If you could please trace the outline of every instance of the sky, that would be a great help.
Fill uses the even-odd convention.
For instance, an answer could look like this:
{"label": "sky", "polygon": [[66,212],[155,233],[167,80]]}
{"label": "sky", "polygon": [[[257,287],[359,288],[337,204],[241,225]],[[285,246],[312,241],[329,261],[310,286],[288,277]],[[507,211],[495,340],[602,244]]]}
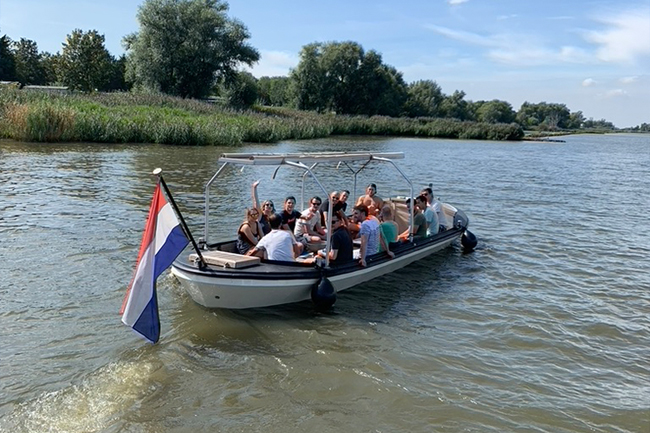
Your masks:
{"label": "sky", "polygon": [[[565,104],[572,112],[581,110],[586,119],[605,119],[620,127],[650,123],[650,0],[401,0],[357,0],[317,2],[286,0],[231,0],[228,15],[244,23],[251,35],[249,43],[261,53],[261,60],[250,70],[256,77],[287,75],[298,63],[302,46],[315,42],[350,41],[359,43],[366,51],[374,50],[382,55],[383,62],[401,71],[407,83],[422,80],[436,81],[446,95],[460,89],[466,93],[466,100],[505,100],[517,111],[523,102],[537,103],[542,102]],[[85,31],[96,30],[105,36],[105,46],[115,57],[123,54],[122,37],[138,31],[137,11],[144,0],[0,0],[0,34],[15,40],[26,38],[37,42],[40,51],[59,52],[67,35],[77,28]]]}

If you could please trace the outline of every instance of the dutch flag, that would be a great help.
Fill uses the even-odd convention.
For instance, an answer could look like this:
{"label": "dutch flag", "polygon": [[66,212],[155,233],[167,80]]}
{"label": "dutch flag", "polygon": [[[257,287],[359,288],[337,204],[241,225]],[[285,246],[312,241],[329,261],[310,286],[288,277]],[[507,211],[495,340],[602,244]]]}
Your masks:
{"label": "dutch flag", "polygon": [[162,193],[159,181],[156,187],[149,212],[136,266],[135,274],[128,288],[121,311],[123,323],[129,326],[153,343],[158,341],[160,334],[160,325],[156,289],[156,280],[159,275],[168,268],[189,242],[182,229],[172,207],[167,201]]}

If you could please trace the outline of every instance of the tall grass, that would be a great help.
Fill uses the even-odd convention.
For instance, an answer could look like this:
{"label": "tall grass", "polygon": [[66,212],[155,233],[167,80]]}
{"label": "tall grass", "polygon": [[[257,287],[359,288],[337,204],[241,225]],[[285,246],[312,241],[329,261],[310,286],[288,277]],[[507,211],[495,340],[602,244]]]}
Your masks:
{"label": "tall grass", "polygon": [[177,98],[160,94],[117,93],[88,95],[71,93],[62,94],[4,89],[0,92],[0,137],[19,140],[48,142],[61,141],[73,141],[119,143],[162,143],[182,145],[220,145],[235,146],[245,142],[275,142],[288,139],[307,139],[346,134],[458,138],[499,140],[521,140],[524,132],[516,125],[494,125],[445,119],[414,119],[377,116],[339,116],[331,114],[319,114],[281,108],[262,107],[255,110],[237,111],[202,101]]}

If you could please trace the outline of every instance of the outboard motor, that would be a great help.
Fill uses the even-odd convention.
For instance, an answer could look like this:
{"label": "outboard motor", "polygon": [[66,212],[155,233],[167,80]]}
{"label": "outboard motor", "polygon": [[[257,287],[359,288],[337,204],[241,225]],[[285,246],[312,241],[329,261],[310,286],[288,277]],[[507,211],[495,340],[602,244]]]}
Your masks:
{"label": "outboard motor", "polygon": [[475,235],[468,230],[465,230],[461,238],[461,243],[465,251],[468,252],[472,251],[477,245],[477,239]]}
{"label": "outboard motor", "polygon": [[321,277],[317,283],[312,288],[311,293],[311,297],[316,309],[321,311],[326,310],[332,307],[336,301],[336,292],[330,281],[329,281],[324,272],[321,272]]}

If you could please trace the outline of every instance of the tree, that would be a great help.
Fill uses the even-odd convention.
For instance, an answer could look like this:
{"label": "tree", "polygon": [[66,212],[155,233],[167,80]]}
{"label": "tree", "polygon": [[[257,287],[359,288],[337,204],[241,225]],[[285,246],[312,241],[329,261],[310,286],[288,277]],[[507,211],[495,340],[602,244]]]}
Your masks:
{"label": "tree", "polygon": [[97,90],[104,90],[110,80],[113,58],[104,46],[104,36],[99,34],[95,29],[85,33],[79,29],[75,29],[72,34],[68,35],[62,49],[60,66],[60,75],[62,83],[71,89],[89,92]]}
{"label": "tree", "polygon": [[220,0],[146,0],[138,11],[137,18],[140,24],[140,31],[125,37],[123,42],[127,52],[127,79],[140,86],[179,96],[201,98],[207,96],[217,80],[228,84],[233,81],[237,75],[237,67],[243,64],[251,65],[259,60],[259,54],[256,49],[245,42],[250,36],[246,27],[240,22],[226,16],[228,5]]}
{"label": "tree", "polygon": [[427,80],[421,80],[408,85],[408,96],[405,105],[405,112],[408,117],[436,117],[440,116],[440,107],[443,100],[444,96],[440,87],[435,81]]}
{"label": "tree", "polygon": [[290,100],[289,88],[290,82],[289,78],[284,76],[276,77],[265,77],[258,78],[258,89],[260,101],[263,105],[280,106],[286,106]]}
{"label": "tree", "polygon": [[440,106],[440,110],[444,117],[453,118],[460,120],[470,120],[472,116],[469,107],[469,103],[464,100],[465,92],[463,91],[456,90],[453,94],[445,97]]}
{"label": "tree", "polygon": [[291,90],[296,107],[303,110],[313,110],[322,112],[329,108],[331,97],[330,95],[331,89],[326,86],[326,72],[323,68],[320,60],[322,55],[323,44],[319,43],[314,43],[303,46],[301,50],[300,55],[300,61],[297,67],[290,72]]}
{"label": "tree", "polygon": [[16,81],[15,66],[15,61],[13,53],[11,49],[12,43],[11,39],[5,35],[0,38],[0,81]]}
{"label": "tree", "polygon": [[517,114],[516,121],[525,128],[536,127],[543,130],[554,130],[567,128],[570,122],[570,110],[563,104],[541,102],[537,104],[532,104],[528,102],[524,102]]}
{"label": "tree", "polygon": [[45,72],[41,62],[41,59],[36,42],[21,37],[20,41],[13,43],[13,51],[15,62],[16,79],[23,84],[39,85],[46,84]]}
{"label": "tree", "polygon": [[229,85],[226,93],[228,102],[232,107],[240,109],[252,107],[250,106],[257,102],[259,95],[257,81],[253,75],[248,72],[239,72],[234,80]]}
{"label": "tree", "polygon": [[48,52],[43,52],[40,56],[40,62],[44,77],[44,83],[50,85],[55,84],[60,82],[59,77],[60,68],[61,60],[61,55],[58,53],[54,54],[54,55]]}
{"label": "tree", "polygon": [[384,65],[380,54],[373,50],[365,52],[361,46],[354,42],[333,42],[325,44],[315,43],[304,46],[300,55],[301,59],[297,68],[291,72],[290,77],[297,107],[303,109],[322,111],[330,110],[340,114],[359,114],[372,115],[376,114],[397,115],[401,113],[406,96],[407,90],[401,73],[389,65]]}
{"label": "tree", "polygon": [[491,101],[478,101],[481,103],[473,103],[478,106],[476,110],[475,119],[480,122],[493,123],[510,123],[515,122],[516,114],[509,102],[497,100],[496,99]]}

